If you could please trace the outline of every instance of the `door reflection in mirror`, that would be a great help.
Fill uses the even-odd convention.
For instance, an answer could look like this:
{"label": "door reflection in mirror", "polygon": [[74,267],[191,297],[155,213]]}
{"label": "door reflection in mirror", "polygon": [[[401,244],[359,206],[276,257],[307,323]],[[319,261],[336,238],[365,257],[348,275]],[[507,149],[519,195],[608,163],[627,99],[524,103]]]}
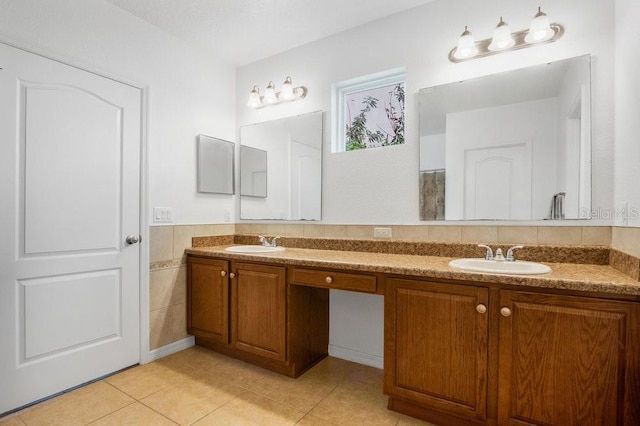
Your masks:
{"label": "door reflection in mirror", "polygon": [[240,219],[301,220],[321,220],[322,141],[323,113],[320,111],[311,113],[240,127],[240,185],[241,189],[240,210]]}

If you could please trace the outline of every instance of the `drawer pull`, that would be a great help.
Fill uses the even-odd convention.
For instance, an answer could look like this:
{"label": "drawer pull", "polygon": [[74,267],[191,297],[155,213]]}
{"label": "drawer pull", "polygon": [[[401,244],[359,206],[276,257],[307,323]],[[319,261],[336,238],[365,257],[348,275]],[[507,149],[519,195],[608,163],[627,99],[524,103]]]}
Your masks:
{"label": "drawer pull", "polygon": [[505,317],[509,317],[510,316],[512,312],[510,311],[512,310],[507,307],[502,307],[500,311],[501,315]]}
{"label": "drawer pull", "polygon": [[229,274],[229,275],[231,279],[235,278],[236,274],[232,272]]}
{"label": "drawer pull", "polygon": [[325,278],[325,282],[328,284],[331,284],[333,281],[332,277],[328,276]]}
{"label": "drawer pull", "polygon": [[481,314],[483,314],[487,312],[487,307],[483,304],[478,304],[476,307],[476,311]]}
{"label": "drawer pull", "polygon": [[224,277],[227,275],[227,272],[223,270],[223,271],[220,272],[220,274],[223,278]]}

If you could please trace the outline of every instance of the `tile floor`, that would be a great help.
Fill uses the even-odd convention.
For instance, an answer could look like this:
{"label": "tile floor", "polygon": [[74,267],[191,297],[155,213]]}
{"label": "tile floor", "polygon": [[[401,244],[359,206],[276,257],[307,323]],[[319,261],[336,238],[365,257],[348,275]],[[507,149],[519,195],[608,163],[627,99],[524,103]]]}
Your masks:
{"label": "tile floor", "polygon": [[430,425],[386,409],[387,399],[382,392],[382,371],[377,369],[334,358],[327,358],[297,379],[292,379],[196,346],[143,366],[138,366],[0,419],[1,426],[49,425],[228,425]]}

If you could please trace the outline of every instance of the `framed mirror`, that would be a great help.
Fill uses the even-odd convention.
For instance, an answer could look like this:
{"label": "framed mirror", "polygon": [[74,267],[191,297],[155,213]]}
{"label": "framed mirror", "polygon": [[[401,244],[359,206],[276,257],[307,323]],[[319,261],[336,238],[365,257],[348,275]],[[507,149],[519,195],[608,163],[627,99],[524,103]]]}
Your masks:
{"label": "framed mirror", "polygon": [[591,208],[591,120],[590,55],[578,57],[420,90],[420,220],[537,220],[588,219]]}
{"label": "framed mirror", "polygon": [[197,135],[197,191],[201,193],[234,194],[234,161],[235,143],[204,135]]}
{"label": "framed mirror", "polygon": [[240,127],[240,215],[240,219],[281,220],[321,220],[321,186],[323,117],[321,111]]}

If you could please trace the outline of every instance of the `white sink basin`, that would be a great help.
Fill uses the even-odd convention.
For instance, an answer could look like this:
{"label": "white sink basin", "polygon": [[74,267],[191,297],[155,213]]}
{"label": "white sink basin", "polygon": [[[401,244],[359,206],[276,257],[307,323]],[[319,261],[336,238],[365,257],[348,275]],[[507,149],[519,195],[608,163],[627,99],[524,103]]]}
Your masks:
{"label": "white sink basin", "polygon": [[449,266],[458,269],[470,271],[491,273],[498,274],[504,274],[525,275],[542,274],[550,272],[551,268],[546,265],[534,262],[522,261],[511,261],[513,262],[488,260],[480,258],[466,258],[464,259],[456,259],[449,262]]}
{"label": "white sink basin", "polygon": [[225,248],[225,251],[236,253],[261,253],[280,252],[286,249],[283,247],[272,247],[256,245],[244,245],[242,246],[233,246]]}

